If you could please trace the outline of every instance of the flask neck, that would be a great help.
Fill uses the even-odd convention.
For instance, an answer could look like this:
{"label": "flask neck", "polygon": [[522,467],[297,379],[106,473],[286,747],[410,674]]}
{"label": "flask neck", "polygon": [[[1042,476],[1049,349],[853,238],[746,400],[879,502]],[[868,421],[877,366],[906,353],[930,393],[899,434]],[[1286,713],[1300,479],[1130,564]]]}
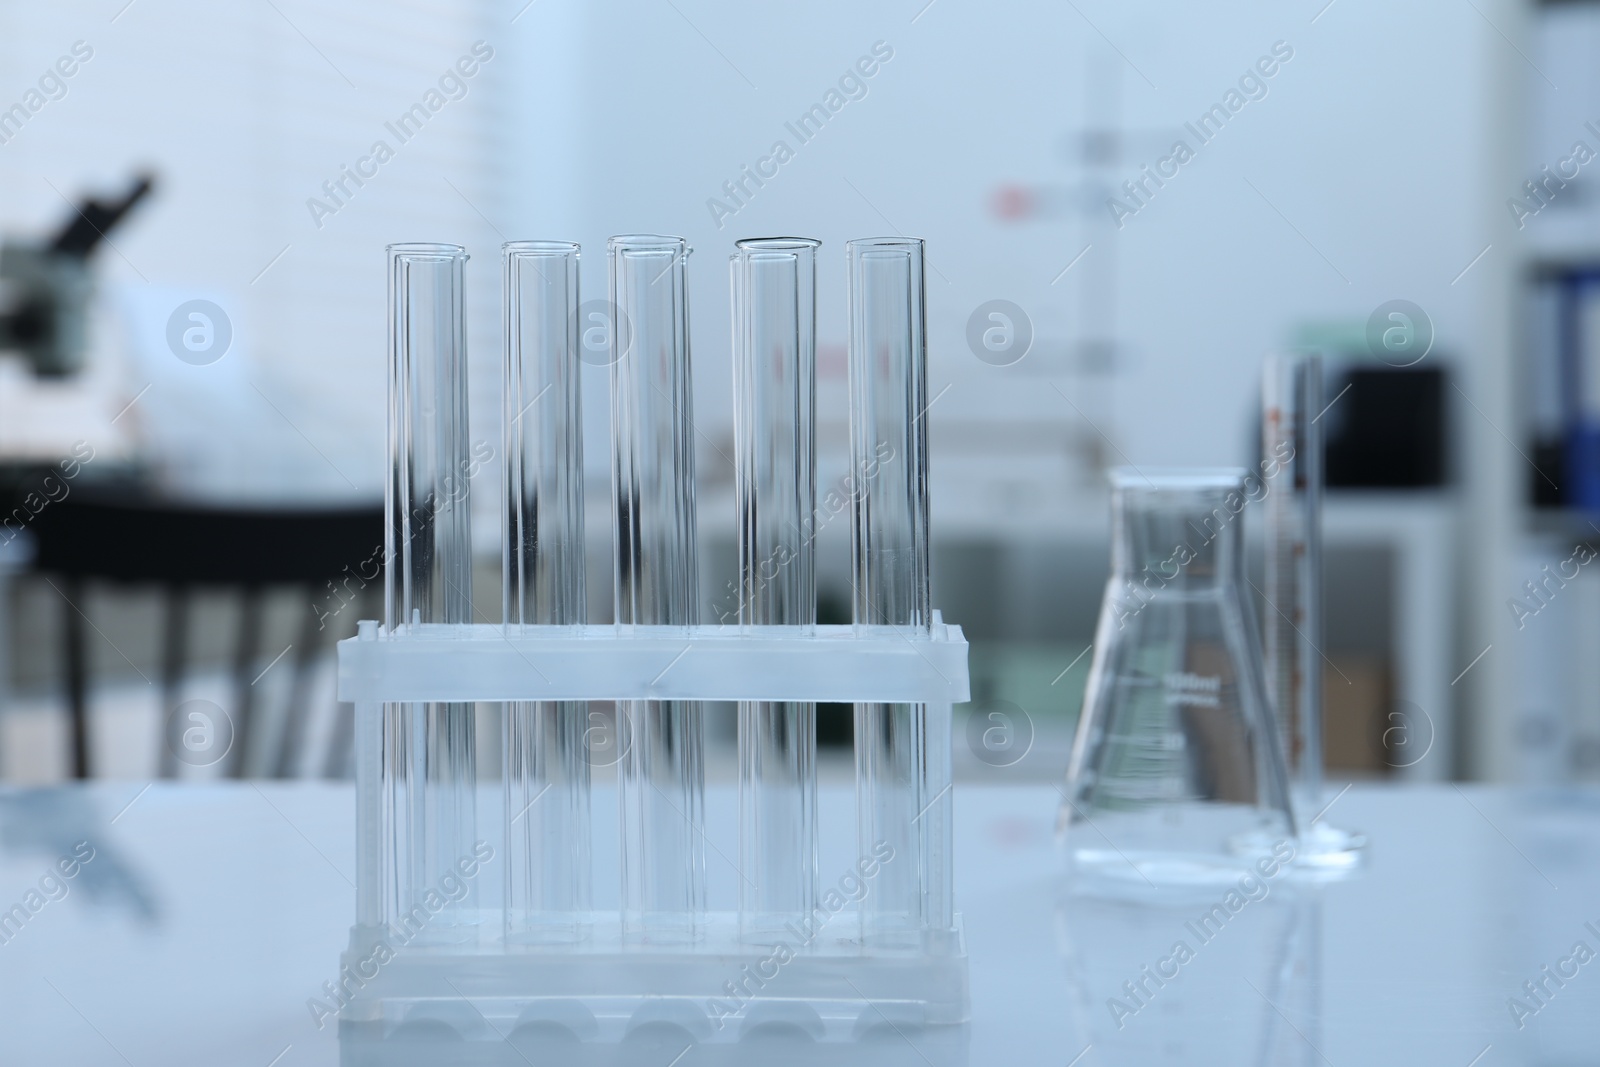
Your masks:
{"label": "flask neck", "polygon": [[1250,501],[1238,480],[1186,485],[1163,480],[1149,484],[1119,483],[1114,488],[1112,570],[1116,579],[1131,581],[1153,591],[1194,592],[1236,584],[1242,575],[1243,515]]}

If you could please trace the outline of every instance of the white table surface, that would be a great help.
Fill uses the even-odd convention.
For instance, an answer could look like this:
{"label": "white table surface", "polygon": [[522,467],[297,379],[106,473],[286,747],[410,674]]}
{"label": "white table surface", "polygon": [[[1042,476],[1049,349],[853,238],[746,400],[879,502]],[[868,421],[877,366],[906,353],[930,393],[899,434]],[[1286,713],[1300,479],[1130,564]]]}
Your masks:
{"label": "white table surface", "polygon": [[[751,1048],[742,1062],[1048,1064],[1396,1064],[1450,1067],[1600,1063],[1600,956],[1583,965],[1518,1027],[1509,1000],[1534,1004],[1522,987],[1584,944],[1599,954],[1600,895],[1600,791],[1523,795],[1481,786],[1352,787],[1329,811],[1330,822],[1366,830],[1373,840],[1365,873],[1317,891],[1279,883],[1204,945],[1187,932],[1191,909],[1097,902],[1064,895],[1051,829],[1058,795],[1049,786],[961,786],[956,791],[957,904],[965,919],[971,967],[972,1023],[956,1036],[912,1032],[861,1058],[823,1047],[790,1060]],[[337,1027],[316,1028],[306,1003],[336,971],[353,911],[353,802],[349,786],[314,784],[179,785],[130,783],[0,794],[0,912],[17,903],[76,841],[90,840],[96,857],[0,948],[0,1064],[194,1064],[289,1067],[342,1062]],[[1119,1026],[1106,1002],[1183,938],[1195,957]],[[825,827],[848,825],[849,791],[828,790],[821,809]],[[468,1058],[358,1055],[346,1046],[343,1063],[488,1062]],[[706,1046],[683,1051],[673,1067],[730,1061]],[[610,1060],[667,1067],[670,1059],[647,1050]],[[714,794],[707,807],[720,819],[728,800]],[[496,1062],[536,1062],[519,1054]]]}

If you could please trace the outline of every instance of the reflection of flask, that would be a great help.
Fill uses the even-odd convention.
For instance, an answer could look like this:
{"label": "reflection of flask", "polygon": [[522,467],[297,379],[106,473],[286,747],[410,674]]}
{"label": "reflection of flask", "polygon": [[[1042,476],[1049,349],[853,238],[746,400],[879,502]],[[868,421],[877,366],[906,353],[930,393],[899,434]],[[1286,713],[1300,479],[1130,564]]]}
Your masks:
{"label": "reflection of flask", "polygon": [[1254,628],[1242,585],[1243,514],[1263,488],[1258,481],[1247,488],[1242,469],[1148,472],[1121,468],[1113,473],[1113,561],[1095,641],[1095,654],[1069,768],[1061,825],[1074,870],[1136,884],[1229,881],[1254,861],[1256,852],[1293,855],[1295,831]]}
{"label": "reflection of flask", "polygon": [[1065,1015],[1073,1035],[1067,1046],[1093,1045],[1096,1062],[1156,1067],[1165,1065],[1226,1064],[1253,1067],[1309,1067],[1320,1062],[1320,956],[1317,949],[1321,918],[1318,890],[1296,879],[1284,865],[1270,877],[1239,873],[1231,885],[1172,887],[1137,901],[1065,891],[1056,900],[1055,935],[1065,972]]}

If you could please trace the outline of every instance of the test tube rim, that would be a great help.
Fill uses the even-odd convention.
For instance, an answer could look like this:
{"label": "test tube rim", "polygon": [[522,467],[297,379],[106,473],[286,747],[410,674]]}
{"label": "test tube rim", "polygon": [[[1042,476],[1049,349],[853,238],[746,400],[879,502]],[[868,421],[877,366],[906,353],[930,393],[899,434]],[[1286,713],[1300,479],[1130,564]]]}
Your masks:
{"label": "test tube rim", "polygon": [[742,252],[798,253],[809,250],[814,251],[821,247],[822,242],[816,239],[800,237],[765,237],[763,238],[745,238],[736,240],[735,245],[739,252],[734,253],[735,257]]}
{"label": "test tube rim", "polygon": [[581,254],[580,243],[558,240],[536,239],[505,241],[501,247],[503,256],[510,258],[522,256],[546,256],[561,257]]}
{"label": "test tube rim", "polygon": [[607,239],[608,254],[634,255],[656,255],[670,253],[686,257],[694,251],[685,238],[679,236],[643,233],[635,234],[614,235]]}
{"label": "test tube rim", "polygon": [[896,252],[904,254],[912,254],[924,248],[926,243],[922,238],[898,237],[874,237],[853,239],[846,242],[847,253],[853,255],[874,252]]}
{"label": "test tube rim", "polygon": [[386,250],[390,256],[405,257],[451,259],[459,258],[464,260],[470,258],[464,246],[458,244],[435,242],[401,242],[387,245]]}

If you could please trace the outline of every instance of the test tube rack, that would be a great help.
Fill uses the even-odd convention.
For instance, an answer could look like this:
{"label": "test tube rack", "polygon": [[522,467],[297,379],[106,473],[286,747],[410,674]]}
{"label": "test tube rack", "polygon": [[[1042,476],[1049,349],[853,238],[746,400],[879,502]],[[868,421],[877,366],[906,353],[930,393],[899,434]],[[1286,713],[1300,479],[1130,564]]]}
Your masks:
{"label": "test tube rack", "polygon": [[[645,1027],[667,1025],[704,1044],[737,1043],[774,1026],[802,1032],[815,1042],[851,1042],[874,1028],[962,1023],[968,1018],[967,962],[960,916],[951,908],[951,706],[970,698],[966,640],[934,612],[932,627],[919,632],[891,626],[680,626],[425,624],[388,630],[369,620],[338,647],[338,697],[355,705],[357,811],[357,915],[337,984],[343,1022],[388,1032],[408,1023],[443,1023],[467,1037],[505,1038],[523,1028],[599,1043],[622,1042]],[[926,706],[925,808],[915,820],[927,879],[939,904],[922,927],[901,940],[864,939],[848,909],[775,938],[741,936],[736,913],[709,911],[691,938],[651,943],[627,938],[617,913],[596,913],[582,940],[548,944],[508,943],[490,907],[450,944],[414,939],[383,893],[388,867],[382,774],[396,739],[385,736],[385,707],[399,704],[528,701],[621,701],[734,700],[910,703]]]}

